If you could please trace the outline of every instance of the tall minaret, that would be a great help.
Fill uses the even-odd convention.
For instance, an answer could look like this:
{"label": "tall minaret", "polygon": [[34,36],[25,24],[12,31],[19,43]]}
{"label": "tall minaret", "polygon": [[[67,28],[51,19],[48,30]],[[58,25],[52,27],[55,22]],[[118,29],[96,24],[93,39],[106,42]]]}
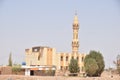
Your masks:
{"label": "tall minaret", "polygon": [[73,34],[72,47],[72,53],[74,54],[78,54],[79,44],[78,35],[79,25],[78,20],[77,13],[75,13],[73,25]]}

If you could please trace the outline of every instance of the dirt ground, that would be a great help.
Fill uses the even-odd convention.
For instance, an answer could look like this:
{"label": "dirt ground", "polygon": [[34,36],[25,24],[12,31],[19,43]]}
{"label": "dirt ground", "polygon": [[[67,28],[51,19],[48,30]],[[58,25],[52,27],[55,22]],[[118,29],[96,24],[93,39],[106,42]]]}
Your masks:
{"label": "dirt ground", "polygon": [[84,78],[80,77],[72,77],[58,76],[30,76],[16,75],[0,75],[0,80],[120,80],[120,76],[115,76],[111,77],[107,76],[109,77],[88,77]]}
{"label": "dirt ground", "polygon": [[60,76],[31,76],[17,75],[0,75],[0,80],[120,80],[120,76],[115,74],[111,74],[108,72],[106,72],[104,71],[101,76],[102,77],[84,77],[86,78],[82,77],[74,77]]}

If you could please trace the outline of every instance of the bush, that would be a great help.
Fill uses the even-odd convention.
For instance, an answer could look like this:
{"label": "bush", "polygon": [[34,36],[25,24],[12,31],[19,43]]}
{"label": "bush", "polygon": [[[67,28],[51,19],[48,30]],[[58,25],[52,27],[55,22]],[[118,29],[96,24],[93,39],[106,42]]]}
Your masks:
{"label": "bush", "polygon": [[12,68],[12,72],[14,72],[16,74],[21,71],[21,66],[19,65],[14,65]]}
{"label": "bush", "polygon": [[54,76],[55,74],[55,70],[48,70],[48,75],[50,76]]}

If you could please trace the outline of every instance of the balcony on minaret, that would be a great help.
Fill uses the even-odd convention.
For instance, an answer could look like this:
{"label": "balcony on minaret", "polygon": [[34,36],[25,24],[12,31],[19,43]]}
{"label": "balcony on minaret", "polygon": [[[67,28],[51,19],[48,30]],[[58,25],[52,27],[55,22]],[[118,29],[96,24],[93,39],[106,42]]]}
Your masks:
{"label": "balcony on minaret", "polygon": [[72,42],[72,46],[74,47],[77,47],[78,49],[79,45],[79,42],[78,41],[76,42]]}
{"label": "balcony on minaret", "polygon": [[73,24],[73,30],[78,30],[79,28],[79,24]]}

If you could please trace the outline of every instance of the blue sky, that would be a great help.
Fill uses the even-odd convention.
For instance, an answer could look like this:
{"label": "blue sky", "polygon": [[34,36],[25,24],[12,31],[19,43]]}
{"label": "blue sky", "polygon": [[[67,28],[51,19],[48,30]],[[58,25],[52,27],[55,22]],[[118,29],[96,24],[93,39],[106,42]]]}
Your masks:
{"label": "blue sky", "polygon": [[56,48],[57,52],[71,52],[72,30],[72,25],[75,12],[76,10],[78,15],[80,25],[79,36],[80,45],[79,52],[82,53],[86,53],[88,54],[90,50],[94,50],[99,51],[103,54],[105,61],[106,67],[113,66],[113,61],[119,53],[120,55],[120,35],[119,37],[120,31],[120,1],[118,0],[58,0],[60,1],[54,0],[0,0],[0,55],[0,64],[7,64],[8,62],[8,57],[10,52],[12,52],[13,62],[16,63],[20,63],[24,61],[25,59],[25,50],[26,48],[30,48],[34,46],[47,46]]}

